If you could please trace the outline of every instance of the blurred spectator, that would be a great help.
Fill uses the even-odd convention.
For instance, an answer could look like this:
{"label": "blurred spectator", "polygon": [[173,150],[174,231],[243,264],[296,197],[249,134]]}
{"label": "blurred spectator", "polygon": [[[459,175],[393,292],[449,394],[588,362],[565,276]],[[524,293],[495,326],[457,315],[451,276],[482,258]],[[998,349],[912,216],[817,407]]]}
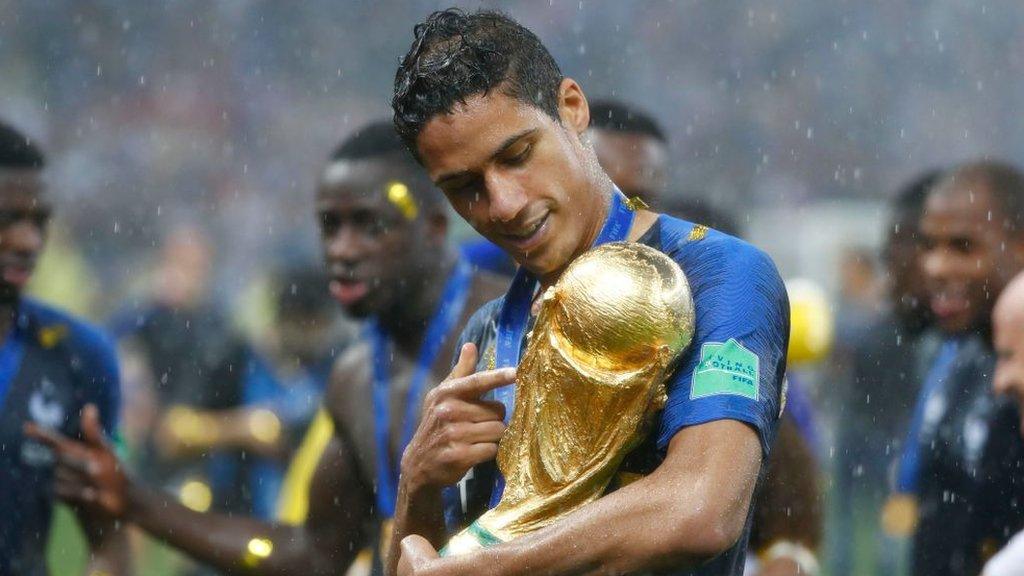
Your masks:
{"label": "blurred spectator", "polygon": [[[182,400],[169,408],[158,431],[158,443],[162,453],[173,457],[212,454],[213,458],[208,467],[211,493],[217,509],[234,511],[268,519],[274,516],[287,460],[294,453],[322,398],[334,360],[345,338],[339,333],[339,313],[328,292],[326,275],[318,269],[285,270],[277,277],[272,330],[262,343],[238,345],[210,374],[208,383],[218,388],[220,410]],[[188,494],[182,491],[183,503],[202,511],[210,508],[209,504],[188,500]]]}
{"label": "blurred spectator", "polygon": [[836,518],[830,525],[834,545],[833,570],[837,576],[845,576],[854,572],[854,552],[860,560],[860,568],[870,573],[895,574],[899,568],[898,550],[876,527],[888,490],[887,471],[907,426],[920,380],[918,338],[928,323],[929,316],[919,260],[922,247],[919,230],[919,222],[927,192],[940,178],[939,171],[930,171],[907,183],[894,197],[888,235],[882,256],[888,288],[888,309],[856,342],[846,357],[845,373],[838,388],[840,400],[836,406],[836,455],[833,494]]}
{"label": "blurred spectator", "polygon": [[628,198],[638,197],[658,209],[667,189],[669,173],[669,159],[668,140],[666,134],[656,121],[644,112],[620,102],[611,100],[598,100],[590,104],[590,125],[589,134],[601,166],[613,181]]}
{"label": "blurred spectator", "polygon": [[[1019,274],[1007,287],[999,298],[993,312],[993,339],[997,360],[994,377],[994,391],[998,394],[1008,396],[1016,400],[1018,413],[1024,413],[1024,274]],[[1020,532],[993,558],[986,565],[982,576],[1024,576],[1024,532]],[[1018,470],[1017,483],[1024,483],[1024,472]],[[1012,507],[1013,503],[1005,502],[1004,507]],[[1020,429],[1024,430],[1024,421]]]}
{"label": "blurred spectator", "polygon": [[169,406],[183,404],[213,408],[225,408],[237,401],[229,392],[226,382],[215,377],[215,368],[224,362],[238,342],[220,311],[208,298],[208,285],[214,256],[212,246],[202,231],[190,226],[181,226],[170,233],[161,249],[160,260],[152,277],[151,296],[143,301],[137,301],[114,314],[108,325],[119,342],[124,370],[127,405],[126,412],[131,418],[126,427],[126,440],[134,455],[134,468],[141,477],[154,484],[174,488],[204,474],[205,464],[197,457],[184,458],[159,449],[154,432],[160,428],[152,423],[162,421]]}
{"label": "blurred spectator", "polygon": [[1018,480],[1024,462],[1024,445],[1018,441],[1020,421],[1012,404],[995,400],[991,393],[991,378],[995,365],[990,329],[992,305],[1012,277],[1024,267],[1024,176],[1013,166],[992,162],[980,162],[959,167],[928,192],[920,227],[925,246],[921,259],[935,328],[925,349],[926,369],[897,471],[896,490],[883,511],[883,523],[892,532],[913,533],[912,574],[919,576],[972,576],[980,573],[984,560],[1024,525],[1024,515],[1006,503],[1024,501],[1024,484]]}

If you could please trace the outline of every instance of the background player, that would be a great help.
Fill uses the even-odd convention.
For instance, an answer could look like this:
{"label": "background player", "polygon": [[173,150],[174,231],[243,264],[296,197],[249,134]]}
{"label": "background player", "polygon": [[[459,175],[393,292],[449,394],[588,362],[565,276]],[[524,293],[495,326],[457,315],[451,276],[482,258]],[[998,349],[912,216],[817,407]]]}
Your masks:
{"label": "background player", "polygon": [[[42,173],[46,161],[41,151],[28,138],[10,126],[0,123],[0,346],[0,511],[0,574],[39,575],[47,573],[44,555],[53,508],[54,492],[63,496],[68,486],[64,464],[73,464],[58,453],[56,475],[53,452],[23,435],[23,426],[54,430],[93,445],[106,445],[104,436],[113,434],[119,409],[119,384],[116,357],[108,338],[89,324],[21,295],[43,249],[51,210]],[[117,574],[129,555],[125,535],[108,517],[91,509],[75,508],[91,550],[90,570]]]}

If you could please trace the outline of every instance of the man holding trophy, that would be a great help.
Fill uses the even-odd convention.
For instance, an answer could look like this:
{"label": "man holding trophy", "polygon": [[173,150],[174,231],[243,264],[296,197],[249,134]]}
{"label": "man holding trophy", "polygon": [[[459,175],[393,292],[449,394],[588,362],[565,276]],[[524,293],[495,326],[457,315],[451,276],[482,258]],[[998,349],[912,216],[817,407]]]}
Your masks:
{"label": "man holding trophy", "polygon": [[564,76],[535,35],[502,14],[449,10],[432,14],[415,29],[415,41],[397,71],[393,106],[398,133],[458,213],[478,231],[513,256],[521,268],[505,296],[479,309],[464,331],[461,352],[449,378],[424,398],[421,422],[402,459],[395,532],[387,568],[390,574],[618,574],[623,573],[742,574],[752,496],[782,411],[789,311],[783,284],[770,258],[746,243],[708,228],[648,211],[642,203],[623,197],[600,167],[586,133],[590,118],[586,99],[578,83]]}

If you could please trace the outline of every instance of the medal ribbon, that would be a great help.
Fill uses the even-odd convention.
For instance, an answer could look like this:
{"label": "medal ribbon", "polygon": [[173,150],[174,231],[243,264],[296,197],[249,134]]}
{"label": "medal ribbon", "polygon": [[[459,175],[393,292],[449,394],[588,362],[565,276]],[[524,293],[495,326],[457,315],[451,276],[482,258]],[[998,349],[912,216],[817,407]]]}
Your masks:
{"label": "medal ribbon", "polygon": [[[521,266],[505,296],[498,318],[495,357],[496,368],[516,367],[519,363],[523,337],[529,321],[533,297],[538,283],[537,278]],[[610,209],[602,229],[592,247],[607,243],[625,240],[628,234],[634,218],[634,212],[617,186],[612,195]],[[512,415],[515,398],[515,385],[511,384],[494,390],[494,398],[505,406],[505,422],[508,423]],[[491,493],[490,507],[495,507],[500,500],[504,487],[504,477],[497,471],[495,485]]]}
{"label": "medal ribbon", "polygon": [[[417,425],[420,400],[433,365],[448,335],[460,318],[467,302],[472,275],[472,266],[460,258],[446,284],[439,305],[429,323],[422,343],[405,402],[406,412],[404,417],[398,455],[402,453],[411,440]],[[373,381],[374,430],[377,455],[376,469],[378,482],[376,493],[378,512],[383,518],[392,518],[395,512],[399,471],[391,462],[390,425],[390,377],[391,361],[390,338],[378,321],[374,320],[368,324],[368,333],[373,349],[372,375]]]}
{"label": "medal ribbon", "polygon": [[902,494],[913,494],[917,492],[920,464],[920,436],[924,425],[928,404],[945,386],[955,362],[960,344],[960,340],[950,339],[942,343],[940,350],[929,371],[917,399],[908,434],[897,468],[896,485],[896,492]]}

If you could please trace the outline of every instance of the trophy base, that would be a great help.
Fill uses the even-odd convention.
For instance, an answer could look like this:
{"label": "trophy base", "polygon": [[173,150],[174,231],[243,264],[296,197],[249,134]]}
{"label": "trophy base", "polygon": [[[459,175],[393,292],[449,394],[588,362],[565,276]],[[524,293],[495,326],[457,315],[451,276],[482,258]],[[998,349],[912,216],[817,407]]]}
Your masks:
{"label": "trophy base", "polygon": [[439,553],[440,557],[463,555],[505,542],[505,541],[483,527],[478,522],[474,522],[468,527],[453,537]]}

